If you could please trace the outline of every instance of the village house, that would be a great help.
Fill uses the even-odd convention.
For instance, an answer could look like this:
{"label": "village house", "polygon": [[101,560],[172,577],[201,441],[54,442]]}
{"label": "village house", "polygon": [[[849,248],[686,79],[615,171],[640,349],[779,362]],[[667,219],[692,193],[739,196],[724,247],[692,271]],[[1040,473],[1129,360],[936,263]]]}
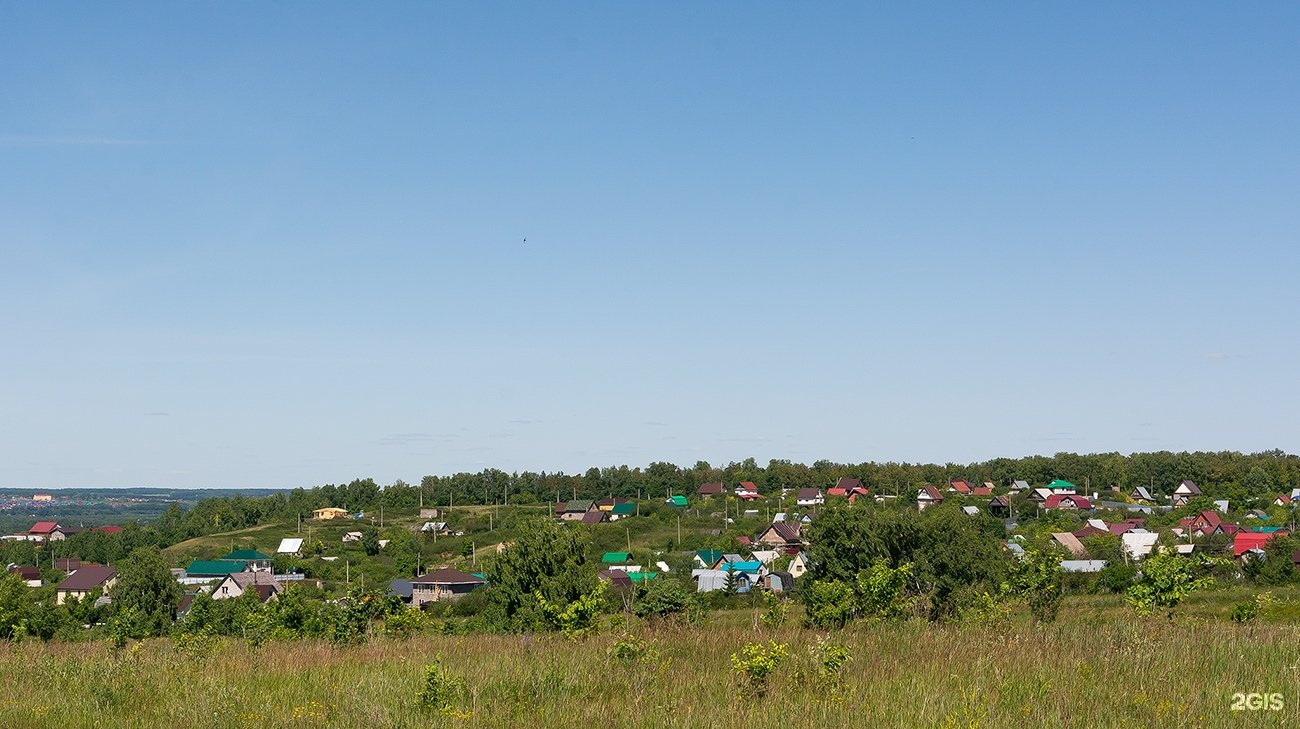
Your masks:
{"label": "village house", "polygon": [[827,491],[827,497],[844,497],[849,499],[850,503],[855,502],[856,498],[869,495],[869,491],[858,478],[842,477],[837,481],[836,485]]}
{"label": "village house", "polygon": [[264,604],[276,598],[285,588],[268,572],[242,572],[228,575],[215,585],[211,593],[214,600],[225,599],[235,599],[250,591],[256,591],[260,602]]}
{"label": "village house", "polygon": [[555,507],[555,514],[559,519],[567,521],[579,521],[583,519],[583,515],[590,511],[600,511],[592,500],[577,499],[557,503]]}
{"label": "village house", "polygon": [[918,510],[924,510],[943,501],[944,497],[942,493],[940,493],[938,489],[931,485],[927,485],[918,490],[917,499]]}
{"label": "village house", "polygon": [[789,547],[802,547],[802,540],[801,536],[802,526],[799,521],[782,521],[772,523],[761,532],[754,541],[760,543],[780,548]]}
{"label": "village house", "polygon": [[1175,488],[1171,496],[1171,502],[1174,507],[1178,507],[1186,505],[1193,498],[1202,495],[1201,489],[1192,480],[1184,480]]}
{"label": "village house", "polygon": [[1061,494],[1057,493],[1047,498],[1044,503],[1044,508],[1048,509],[1085,510],[1092,509],[1092,504],[1087,498],[1071,494]]}
{"label": "village house", "polygon": [[8,567],[8,572],[17,576],[29,587],[38,588],[44,585],[39,568],[32,566],[15,566]]}
{"label": "village house", "polygon": [[477,576],[449,568],[444,568],[423,576],[411,579],[412,595],[412,606],[419,607],[427,603],[455,600],[484,584],[484,580]]}
{"label": "village house", "polygon": [[1136,486],[1129,494],[1130,501],[1140,504],[1154,504],[1156,500],[1145,486]]}
{"label": "village house", "polygon": [[325,507],[313,511],[313,518],[317,520],[330,520],[340,518],[346,518],[349,514],[347,510],[339,507]]}
{"label": "village house", "polygon": [[244,564],[246,569],[251,572],[271,572],[271,557],[260,552],[254,549],[240,549],[232,552],[221,558],[222,561],[240,562]]}
{"label": "village house", "polygon": [[116,583],[116,570],[112,567],[101,565],[81,565],[56,587],[56,604],[61,605],[71,598],[83,599],[95,590],[102,590],[106,591]]}
{"label": "village house", "polygon": [[719,496],[725,494],[725,486],[720,482],[713,482],[700,485],[697,490],[698,496],[702,498],[709,498],[715,496]]}
{"label": "village house", "polygon": [[796,496],[796,505],[801,506],[815,506],[824,504],[825,497],[820,488],[812,487],[798,489]]}
{"label": "village house", "polygon": [[990,516],[997,518],[1006,518],[1010,516],[1010,500],[1009,495],[1000,495],[992,498],[989,503],[987,508]]}
{"label": "village house", "polygon": [[741,500],[752,501],[759,499],[760,495],[757,485],[754,482],[746,481],[738,484],[734,491],[735,496]]}
{"label": "village house", "polygon": [[972,495],[973,491],[973,487],[971,483],[963,479],[950,480],[947,491],[950,493],[957,493],[966,496]]}

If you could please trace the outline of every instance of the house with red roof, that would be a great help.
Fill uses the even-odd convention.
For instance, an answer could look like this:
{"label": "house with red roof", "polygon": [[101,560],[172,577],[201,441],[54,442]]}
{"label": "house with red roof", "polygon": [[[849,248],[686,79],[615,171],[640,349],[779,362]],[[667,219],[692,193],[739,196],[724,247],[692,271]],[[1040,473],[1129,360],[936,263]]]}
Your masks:
{"label": "house with red roof", "polygon": [[753,481],[740,482],[733,492],[737,498],[748,501],[753,501],[761,497],[757,486]]}
{"label": "house with red roof", "polygon": [[1092,505],[1087,498],[1073,494],[1054,494],[1046,499],[1044,503],[1044,508],[1049,509],[1082,510],[1092,509]]}
{"label": "house with red roof", "polygon": [[956,479],[949,482],[948,492],[955,492],[964,495],[972,495],[974,487],[971,483],[963,479]]}
{"label": "house with red roof", "polygon": [[701,498],[723,495],[725,492],[725,488],[723,484],[719,482],[701,484],[696,491]]}
{"label": "house with red roof", "polygon": [[1285,537],[1289,532],[1281,531],[1266,533],[1237,531],[1235,535],[1233,545],[1234,557],[1239,557],[1248,552],[1264,550],[1269,540],[1276,536]]}
{"label": "house with red roof", "polygon": [[935,487],[931,485],[925,485],[918,491],[917,498],[918,510],[923,510],[939,503],[944,499],[944,495]]}
{"label": "house with red roof", "polygon": [[780,521],[772,523],[760,533],[754,541],[758,543],[769,545],[775,547],[790,547],[797,548],[802,546],[802,524],[798,521]]}
{"label": "house with red roof", "polygon": [[59,528],[58,522],[52,521],[38,521],[28,532],[29,537],[39,540],[48,540]]}

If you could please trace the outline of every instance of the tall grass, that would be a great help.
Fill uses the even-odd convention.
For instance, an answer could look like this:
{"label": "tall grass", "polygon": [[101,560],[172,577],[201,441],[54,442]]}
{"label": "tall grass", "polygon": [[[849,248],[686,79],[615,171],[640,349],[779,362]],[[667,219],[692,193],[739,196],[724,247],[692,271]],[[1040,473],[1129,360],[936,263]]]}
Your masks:
{"label": "tall grass", "polygon": [[[771,630],[754,624],[748,611],[721,613],[703,627],[635,626],[646,650],[629,659],[610,650],[620,635],[611,631],[574,642],[551,636],[421,636],[405,641],[378,639],[354,649],[313,642],[268,643],[256,650],[235,639],[184,642],[154,640],[115,652],[105,643],[26,643],[0,648],[0,727],[176,726],[393,727],[780,727],[1279,727],[1300,725],[1300,628],[1293,624],[1234,625],[1197,616],[1139,621],[1122,612],[1074,610],[1057,624],[1035,628],[1020,620],[996,625],[907,623],[855,626],[829,637],[853,652],[838,685],[817,673],[815,652],[826,635],[793,627]],[[733,671],[729,656],[751,641],[788,643],[791,656],[772,675],[765,698],[744,698],[744,681]],[[449,712],[419,707],[425,665],[436,657],[462,687]],[[1231,711],[1233,693],[1282,693],[1284,710]]]}

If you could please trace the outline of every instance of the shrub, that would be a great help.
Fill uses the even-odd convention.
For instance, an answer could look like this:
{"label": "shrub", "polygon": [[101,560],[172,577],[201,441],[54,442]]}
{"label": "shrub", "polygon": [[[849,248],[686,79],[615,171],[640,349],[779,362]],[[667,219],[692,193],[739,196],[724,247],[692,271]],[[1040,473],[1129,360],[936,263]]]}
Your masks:
{"label": "shrub", "polygon": [[768,678],[788,656],[788,648],[786,644],[769,641],[767,646],[757,643],[746,644],[739,653],[733,653],[730,657],[734,670],[744,676],[747,681],[747,693],[749,698],[760,698],[766,694]]}

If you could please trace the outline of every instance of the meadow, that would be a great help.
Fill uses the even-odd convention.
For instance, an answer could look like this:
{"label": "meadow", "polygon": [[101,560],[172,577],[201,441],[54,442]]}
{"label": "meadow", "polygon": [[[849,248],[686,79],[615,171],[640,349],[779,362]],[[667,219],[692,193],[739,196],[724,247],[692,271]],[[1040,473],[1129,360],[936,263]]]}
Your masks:
{"label": "meadow", "polygon": [[[26,642],[0,646],[0,727],[188,726],[379,727],[453,726],[468,727],[833,727],[1280,727],[1300,725],[1300,634],[1291,593],[1268,615],[1246,626],[1224,620],[1223,611],[1238,595],[1210,592],[1188,601],[1175,619],[1137,619],[1114,598],[1072,597],[1056,624],[1035,626],[1022,616],[941,624],[919,621],[855,626],[830,634],[798,628],[797,615],[780,628],[764,627],[753,610],[718,611],[699,626],[634,624],[629,630],[611,628],[572,641],[558,635],[420,635],[403,640],[377,637],[362,646],[343,648],[312,641],[268,642],[255,649],[239,639],[152,639],[115,650],[107,642],[53,643]],[[730,656],[748,643],[771,643],[785,644],[789,655],[775,666],[761,696],[733,668]],[[1282,709],[1231,709],[1236,693],[1280,693]],[[428,665],[439,662],[441,698],[431,707],[419,704]],[[828,644],[847,647],[847,662],[827,670]]]}

